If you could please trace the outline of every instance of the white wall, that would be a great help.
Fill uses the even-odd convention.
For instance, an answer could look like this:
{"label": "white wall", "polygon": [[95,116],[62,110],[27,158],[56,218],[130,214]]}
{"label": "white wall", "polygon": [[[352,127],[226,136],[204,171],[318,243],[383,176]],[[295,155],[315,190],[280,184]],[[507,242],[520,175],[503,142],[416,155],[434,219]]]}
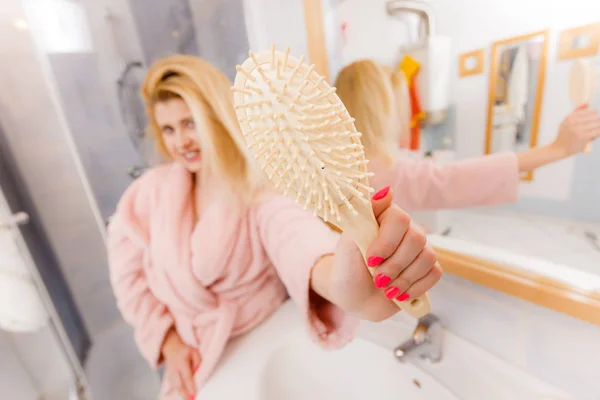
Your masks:
{"label": "white wall", "polygon": [[292,54],[298,57],[302,55],[308,56],[308,48],[307,44],[303,5],[301,0],[244,0],[244,11],[250,49],[256,52],[267,50],[273,43],[279,51],[289,46]]}
{"label": "white wall", "polygon": [[[440,317],[443,325],[455,334],[494,354],[512,364],[517,368],[571,394],[574,400],[598,400],[600,391],[600,381],[597,376],[600,369],[600,327],[533,304],[450,275],[445,275],[440,282],[429,292],[432,305],[432,313]],[[403,312],[394,317],[414,323],[414,319]]]}
{"label": "white wall", "polygon": [[[567,82],[570,62],[556,62],[556,54],[558,33],[565,28],[597,22],[600,15],[600,2],[585,0],[549,0],[542,2],[538,0],[506,0],[499,2],[475,0],[429,0],[435,11],[438,34],[450,36],[452,40],[451,77],[450,102],[457,106],[456,147],[459,158],[483,155],[487,109],[488,77],[491,44],[495,41],[540,30],[550,29],[550,42],[539,139],[540,146],[547,143],[555,137],[560,122],[572,109],[568,96]],[[338,7],[339,18],[348,22],[348,43],[343,51],[345,61],[350,62],[363,57],[374,58],[382,62],[394,60],[399,45],[405,43],[408,39],[406,27],[390,19],[385,12],[385,0],[344,0]],[[534,182],[521,184],[521,197],[565,201],[571,196],[575,159],[570,159],[535,171]],[[486,48],[485,74],[458,80],[457,75],[458,54],[479,48]]]}

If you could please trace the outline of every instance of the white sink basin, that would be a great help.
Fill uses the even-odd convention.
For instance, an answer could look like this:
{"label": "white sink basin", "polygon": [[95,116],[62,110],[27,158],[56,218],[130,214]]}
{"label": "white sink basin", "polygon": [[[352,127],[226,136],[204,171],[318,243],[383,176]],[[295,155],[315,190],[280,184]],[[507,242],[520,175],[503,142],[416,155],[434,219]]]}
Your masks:
{"label": "white sink basin", "polygon": [[400,314],[393,320],[378,324],[362,323],[358,338],[339,350],[325,350],[311,341],[294,303],[288,301],[280,310],[254,331],[229,343],[219,365],[211,378],[198,395],[199,400],[351,400],[374,399],[431,400],[540,400],[545,399],[566,400],[572,397],[546,383],[525,374],[515,367],[447,331],[443,331],[442,361],[433,365],[419,359],[405,365],[397,361],[393,354],[394,347],[410,337],[416,323],[410,316]]}
{"label": "white sink basin", "polygon": [[399,363],[393,356],[392,352],[365,340],[357,339],[342,349],[326,351],[308,340],[306,335],[301,333],[289,338],[288,342],[271,353],[263,369],[258,398],[262,400],[324,400],[341,399],[345,400],[386,399],[398,398],[416,400],[459,400],[432,378],[411,365]]}

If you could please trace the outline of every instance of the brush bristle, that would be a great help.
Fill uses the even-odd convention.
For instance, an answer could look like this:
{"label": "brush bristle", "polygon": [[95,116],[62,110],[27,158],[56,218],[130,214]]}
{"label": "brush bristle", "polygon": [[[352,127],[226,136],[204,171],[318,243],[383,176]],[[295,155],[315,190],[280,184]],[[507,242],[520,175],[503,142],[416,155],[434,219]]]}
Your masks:
{"label": "brush bristle", "polygon": [[370,206],[369,194],[374,191],[368,184],[367,160],[360,139],[361,134],[356,131],[353,122],[334,90],[314,69],[314,65],[309,66],[304,63],[304,56],[297,59],[289,55],[289,47],[283,53],[277,52],[273,46],[269,52],[258,54],[250,52],[248,60],[241,66],[237,66],[238,72],[233,90],[236,112],[250,150],[274,186],[306,209],[311,208],[326,221],[341,221],[340,207],[347,207],[354,215],[358,214],[351,201],[358,200]]}

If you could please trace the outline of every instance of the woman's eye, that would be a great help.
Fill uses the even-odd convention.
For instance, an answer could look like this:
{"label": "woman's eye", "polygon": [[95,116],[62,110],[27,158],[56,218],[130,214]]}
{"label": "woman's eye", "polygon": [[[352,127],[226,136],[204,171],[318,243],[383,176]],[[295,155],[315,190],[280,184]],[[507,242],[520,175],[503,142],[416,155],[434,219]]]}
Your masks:
{"label": "woman's eye", "polygon": [[193,120],[192,121],[188,121],[186,125],[187,128],[191,129],[195,128],[195,124]]}
{"label": "woman's eye", "polygon": [[175,131],[170,127],[164,127],[163,130],[163,134],[168,135],[172,134]]}

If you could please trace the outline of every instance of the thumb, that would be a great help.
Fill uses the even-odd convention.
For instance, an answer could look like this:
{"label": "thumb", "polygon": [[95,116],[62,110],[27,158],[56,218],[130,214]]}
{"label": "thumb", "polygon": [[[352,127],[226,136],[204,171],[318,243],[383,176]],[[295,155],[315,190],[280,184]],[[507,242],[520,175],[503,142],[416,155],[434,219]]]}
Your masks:
{"label": "thumb", "polygon": [[201,358],[198,350],[194,350],[191,355],[191,359],[192,369],[194,373],[199,369],[201,362]]}
{"label": "thumb", "polygon": [[393,195],[390,186],[387,186],[375,193],[372,197],[372,205],[374,214],[376,219],[380,218],[379,217],[385,210],[391,206],[392,202]]}

